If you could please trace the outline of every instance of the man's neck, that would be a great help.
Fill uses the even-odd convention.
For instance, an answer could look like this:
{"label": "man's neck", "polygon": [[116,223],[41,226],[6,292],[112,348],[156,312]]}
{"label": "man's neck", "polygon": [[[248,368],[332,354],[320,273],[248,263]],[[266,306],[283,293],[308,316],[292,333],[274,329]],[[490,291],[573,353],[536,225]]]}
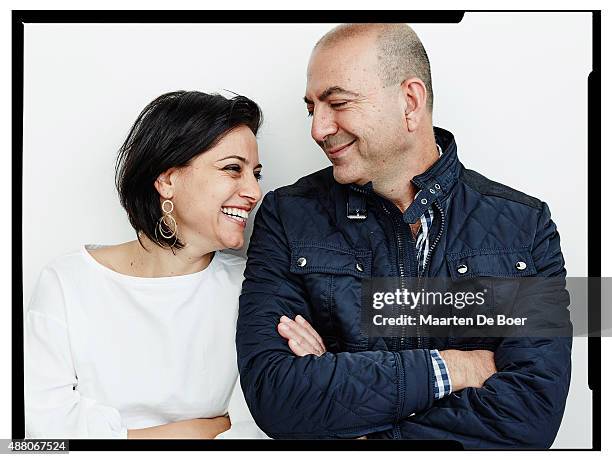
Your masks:
{"label": "man's neck", "polygon": [[418,189],[412,182],[412,178],[423,173],[433,165],[439,159],[439,153],[435,142],[435,138],[431,135],[431,139],[425,143],[421,144],[420,149],[412,152],[406,153],[404,163],[397,166],[392,172],[393,176],[373,182],[374,189],[377,193],[392,202],[399,208],[402,213],[408,208],[413,201]]}

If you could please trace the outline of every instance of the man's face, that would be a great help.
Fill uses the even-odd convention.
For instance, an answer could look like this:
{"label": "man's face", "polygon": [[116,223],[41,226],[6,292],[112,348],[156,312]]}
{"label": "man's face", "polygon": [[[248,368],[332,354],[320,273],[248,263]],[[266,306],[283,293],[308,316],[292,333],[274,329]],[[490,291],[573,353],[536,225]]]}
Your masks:
{"label": "man's face", "polygon": [[377,54],[373,37],[366,36],[342,41],[334,45],[318,47],[312,53],[308,68],[305,100],[309,114],[312,118],[311,136],[324,151],[332,163],[334,178],[341,183],[357,183],[362,185],[368,182],[383,179],[393,171],[394,161],[407,147],[407,132],[399,83],[383,88],[377,70]]}

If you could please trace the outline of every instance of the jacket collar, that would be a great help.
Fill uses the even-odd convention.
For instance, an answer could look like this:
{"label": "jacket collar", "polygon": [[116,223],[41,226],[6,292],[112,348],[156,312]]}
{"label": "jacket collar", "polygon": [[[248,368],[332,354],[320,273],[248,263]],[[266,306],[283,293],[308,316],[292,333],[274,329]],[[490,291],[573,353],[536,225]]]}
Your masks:
{"label": "jacket collar", "polygon": [[[459,175],[460,165],[457,154],[457,147],[452,133],[441,128],[434,127],[435,142],[441,147],[442,155],[433,165],[420,175],[413,177],[412,181],[420,191],[418,196],[403,214],[403,220],[407,223],[414,223],[431,207],[434,201],[440,202],[449,194]],[[352,219],[364,219],[367,215],[366,202],[365,198],[373,192],[372,181],[362,186],[355,184],[350,185],[347,204],[347,218]]]}

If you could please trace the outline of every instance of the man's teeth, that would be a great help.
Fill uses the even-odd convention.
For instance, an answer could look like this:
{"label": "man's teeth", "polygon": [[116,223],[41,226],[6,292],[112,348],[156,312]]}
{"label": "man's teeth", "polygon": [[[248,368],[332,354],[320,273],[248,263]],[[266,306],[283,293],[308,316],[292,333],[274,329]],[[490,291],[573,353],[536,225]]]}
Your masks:
{"label": "man's teeth", "polygon": [[244,210],[236,208],[224,207],[222,207],[222,212],[227,215],[244,219],[248,219],[248,212]]}

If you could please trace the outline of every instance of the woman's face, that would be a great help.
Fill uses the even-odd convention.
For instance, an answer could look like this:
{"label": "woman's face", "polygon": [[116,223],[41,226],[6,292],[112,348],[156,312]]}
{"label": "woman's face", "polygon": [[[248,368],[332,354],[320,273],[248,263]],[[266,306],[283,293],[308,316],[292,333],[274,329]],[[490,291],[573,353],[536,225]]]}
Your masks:
{"label": "woman's face", "polygon": [[261,197],[261,192],[258,181],[262,167],[259,161],[257,144],[255,136],[247,126],[239,126],[230,132],[213,148],[194,158],[187,167],[168,170],[158,178],[156,185],[163,200],[170,192],[174,207],[172,214],[178,225],[178,238],[188,246],[212,250],[242,247],[244,242],[244,231],[247,219]]}

